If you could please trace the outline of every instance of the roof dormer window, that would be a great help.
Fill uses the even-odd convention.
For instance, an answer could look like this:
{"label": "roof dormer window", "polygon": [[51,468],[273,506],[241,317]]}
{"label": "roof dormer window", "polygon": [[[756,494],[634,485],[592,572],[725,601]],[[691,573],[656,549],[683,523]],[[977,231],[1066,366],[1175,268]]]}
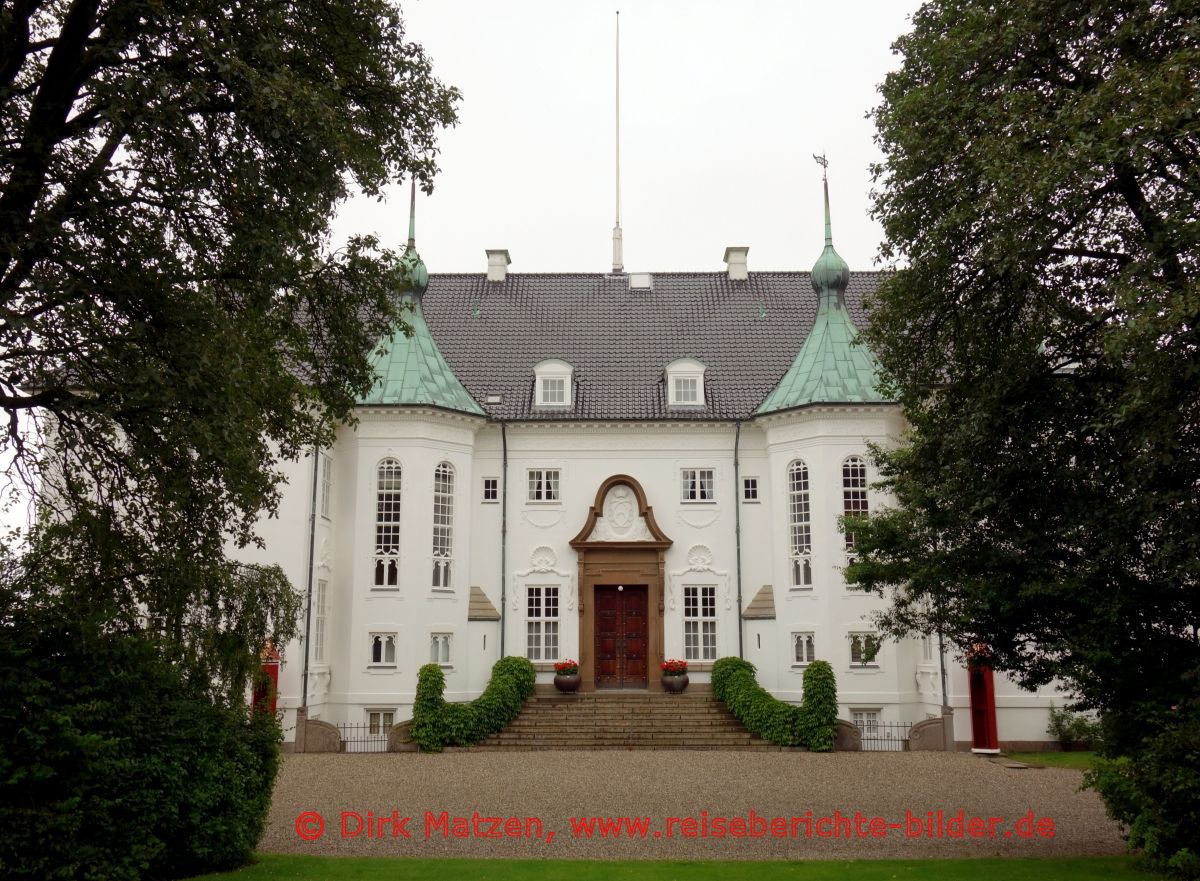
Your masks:
{"label": "roof dormer window", "polygon": [[666,367],[669,407],[705,407],[704,373],[705,365],[693,358],[682,358],[672,362]]}
{"label": "roof dormer window", "polygon": [[538,407],[569,407],[573,405],[572,387],[573,367],[566,362],[556,359],[547,359],[535,366],[535,402]]}

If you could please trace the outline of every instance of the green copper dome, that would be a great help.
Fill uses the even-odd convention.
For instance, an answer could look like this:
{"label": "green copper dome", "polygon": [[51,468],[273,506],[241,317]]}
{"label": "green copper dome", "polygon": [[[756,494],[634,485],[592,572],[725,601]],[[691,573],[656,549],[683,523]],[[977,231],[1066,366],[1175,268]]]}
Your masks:
{"label": "green copper dome", "polygon": [[818,309],[814,324],[789,370],[756,411],[758,415],[819,403],[890,403],[877,389],[880,365],[868,348],[857,341],[857,330],[845,306],[845,293],[849,283],[849,267],[832,246],[828,188],[825,183],[825,247],[811,271],[811,282],[818,299]]}
{"label": "green copper dome", "polygon": [[426,405],[482,416],[485,412],[466,390],[445,360],[426,323],[421,306],[421,299],[428,286],[428,272],[415,247],[415,185],[414,181],[408,244],[401,258],[402,280],[398,293],[409,311],[405,318],[412,331],[407,335],[399,328],[382,338],[370,359],[377,379],[368,395],[359,401],[359,405]]}

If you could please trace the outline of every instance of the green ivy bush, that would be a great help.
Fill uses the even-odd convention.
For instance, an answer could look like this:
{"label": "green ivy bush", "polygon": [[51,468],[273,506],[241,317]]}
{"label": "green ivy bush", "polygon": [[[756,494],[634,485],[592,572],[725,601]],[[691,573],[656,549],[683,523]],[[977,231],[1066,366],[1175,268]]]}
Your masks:
{"label": "green ivy bush", "polygon": [[155,644],[138,634],[100,632],[47,615],[29,616],[10,607],[0,626],[0,845],[0,877],[11,878],[131,881],[144,877],[167,879],[233,868],[247,862],[263,831],[278,763],[280,729],[273,716],[215,705],[204,683],[188,682]]}
{"label": "green ivy bush", "polygon": [[754,734],[774,744],[782,746],[804,746],[815,752],[832,752],[836,732],[837,716],[837,695],[835,674],[827,661],[814,661],[805,671],[803,681],[804,702],[798,707],[776,699],[757,683],[754,665],[741,658],[728,657],[717,660],[713,665],[712,680],[714,695]]}
{"label": "green ivy bush", "polygon": [[[1125,721],[1130,725],[1139,724],[1147,733],[1139,743],[1133,745],[1119,758],[1097,758],[1085,776],[1085,786],[1097,790],[1103,798],[1109,815],[1124,826],[1130,847],[1141,850],[1152,868],[1183,879],[1200,879],[1200,848],[1196,832],[1200,829],[1200,695],[1172,707],[1168,713],[1147,708],[1129,713],[1130,720],[1115,720],[1106,714],[1105,723]],[[1194,694],[1200,675],[1193,673],[1187,676]]]}
{"label": "green ivy bush", "polygon": [[520,712],[524,702],[533,693],[536,675],[532,663],[525,658],[510,656],[501,659],[494,665],[489,683],[482,694],[471,703],[449,703],[444,700],[445,677],[441,667],[436,664],[427,664],[420,669],[413,711],[412,736],[422,750],[432,752],[440,751],[444,746],[466,746],[477,743],[506,727]]}

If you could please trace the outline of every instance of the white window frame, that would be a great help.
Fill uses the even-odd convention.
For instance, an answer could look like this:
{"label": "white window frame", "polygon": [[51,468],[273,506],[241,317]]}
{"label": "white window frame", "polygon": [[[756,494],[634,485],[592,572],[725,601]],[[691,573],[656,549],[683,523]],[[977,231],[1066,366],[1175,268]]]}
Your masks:
{"label": "white window frame", "polygon": [[430,637],[430,663],[434,663],[444,668],[452,667],[453,634],[449,632],[431,632]]}
{"label": "white window frame", "polygon": [[864,707],[850,708],[851,721],[862,735],[879,736],[880,725],[882,724],[882,708],[878,707],[862,708]]}
{"label": "white window frame", "polygon": [[761,501],[759,479],[757,476],[743,476],[742,481],[742,502],[749,504],[756,504]]}
{"label": "white window frame", "polygon": [[[373,631],[368,634],[368,666],[377,669],[395,669],[397,665],[397,653],[398,633],[394,631]],[[375,649],[377,639],[380,647],[379,660],[375,660]],[[390,645],[391,652],[387,651]]]}
{"label": "white window frame", "polygon": [[[481,496],[481,502],[487,504],[497,504],[499,501],[499,491],[500,479],[497,477],[482,477]],[[488,498],[489,488],[493,494],[493,497]]]}
{"label": "white window frame", "polygon": [[787,471],[787,483],[790,587],[794,590],[811,590],[813,586],[811,481],[809,471],[804,460],[796,459],[789,463]]}
{"label": "white window frame", "polygon": [[369,708],[364,710],[367,722],[369,736],[386,737],[395,723],[396,708]]}
{"label": "white window frame", "polygon": [[[704,376],[706,368],[702,362],[692,358],[681,358],[671,362],[666,368],[668,396],[668,407],[691,407],[700,408],[706,406],[706,400]],[[686,382],[685,388],[692,389],[692,381],[694,381],[694,395],[680,396],[680,381]]]}
{"label": "white window frame", "polygon": [[373,590],[399,590],[399,572],[403,486],[403,469],[400,462],[394,457],[386,457],[376,464],[375,472],[375,544],[373,565],[374,575]]}
{"label": "white window frame", "polygon": [[325,453],[320,453],[319,460],[321,487],[321,494],[320,511],[322,518],[327,520],[331,519],[332,496],[332,457]]}
{"label": "white window frame", "polygon": [[[573,366],[566,362],[558,359],[547,359],[535,365],[535,406],[541,408],[569,408],[573,406]],[[547,393],[552,387],[557,391],[552,395]],[[561,381],[561,387],[557,384]]]}
{"label": "white window frame", "polygon": [[717,657],[717,585],[683,585],[684,659],[690,661],[703,662],[714,661]]}
{"label": "white window frame", "polygon": [[[682,504],[715,504],[716,468],[681,468],[680,473],[680,500]],[[707,488],[707,497],[704,496]]]}
{"label": "white window frame", "polygon": [[[534,504],[561,504],[562,490],[562,468],[527,468],[526,473],[527,503]],[[540,496],[535,498],[535,492]]]}
{"label": "white window frame", "polygon": [[815,645],[815,632],[810,631],[791,632],[792,650],[792,667],[804,667],[816,660]]}
{"label": "white window frame", "polygon": [[432,517],[432,552],[431,589],[442,591],[453,591],[453,566],[455,498],[455,470],[449,462],[444,461],[435,466]]}
{"label": "white window frame", "polygon": [[556,584],[526,585],[526,656],[529,660],[542,662],[559,660],[561,649],[561,628],[560,617],[562,594],[561,586]]}
{"label": "white window frame", "polygon": [[[852,455],[843,460],[842,467],[843,507],[843,515],[869,515],[869,502],[867,492],[868,481],[865,458],[857,455]],[[850,563],[854,562],[855,537],[854,533],[847,531],[845,535],[845,549]]]}
{"label": "white window frame", "polygon": [[326,659],[326,648],[328,601],[328,588],[329,582],[325,579],[317,579],[314,600],[313,646],[312,659],[314,663],[323,663]]}
{"label": "white window frame", "polygon": [[[879,654],[882,650],[882,642],[878,633],[874,631],[857,631],[848,633],[850,667],[856,669],[876,669],[880,668],[879,659]],[[875,646],[875,650],[869,661],[862,659],[866,651],[868,644],[865,640],[872,640]],[[859,656],[859,660],[855,660],[856,650]]]}
{"label": "white window frame", "polygon": [[921,637],[922,662],[931,662],[934,660],[933,637],[928,634],[923,634]]}

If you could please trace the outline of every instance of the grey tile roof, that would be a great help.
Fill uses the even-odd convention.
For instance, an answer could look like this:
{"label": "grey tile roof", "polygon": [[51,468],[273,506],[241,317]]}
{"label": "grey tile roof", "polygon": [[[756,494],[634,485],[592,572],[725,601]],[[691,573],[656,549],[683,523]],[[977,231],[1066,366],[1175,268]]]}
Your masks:
{"label": "grey tile roof", "polygon": [[[789,369],[813,324],[818,304],[807,272],[757,272],[744,281],[730,281],[725,273],[654,273],[651,291],[630,290],[627,277],[598,274],[509,274],[504,282],[489,283],[485,274],[432,274],[423,302],[425,318],[448,364],[472,396],[493,417],[509,420],[648,419],[748,419]],[[705,364],[706,407],[685,409],[668,407],[664,377],[665,365],[680,357],[694,357]],[[574,406],[542,411],[534,406],[534,365],[547,358],[561,358],[574,366]],[[877,288],[882,272],[853,272],[846,296],[848,310],[858,327],[864,324],[863,299]],[[501,395],[500,404],[486,402],[489,395]]]}

